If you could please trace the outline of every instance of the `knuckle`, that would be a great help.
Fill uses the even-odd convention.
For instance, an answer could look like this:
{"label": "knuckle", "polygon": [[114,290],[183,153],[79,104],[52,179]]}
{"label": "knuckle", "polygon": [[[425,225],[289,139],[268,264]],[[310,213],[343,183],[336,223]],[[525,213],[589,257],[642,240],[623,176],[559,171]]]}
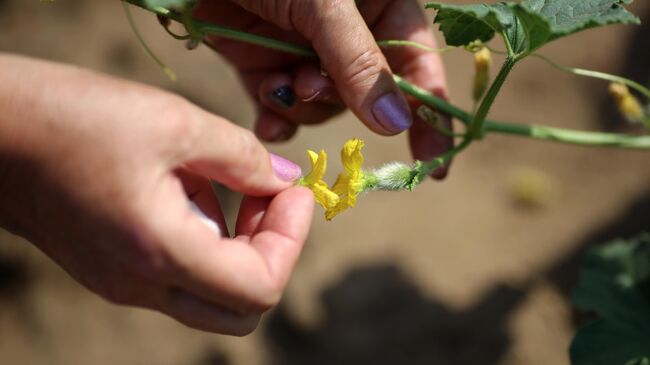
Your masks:
{"label": "knuckle", "polygon": [[258,169],[261,159],[260,157],[264,155],[264,149],[259,141],[252,131],[244,129],[240,129],[240,131],[237,135],[237,140],[238,148],[236,149],[237,157],[246,164],[246,168],[254,171]]}
{"label": "knuckle", "polygon": [[174,142],[169,144],[183,151],[190,148],[200,136],[200,128],[199,117],[195,106],[182,97],[170,94],[164,94],[157,97],[150,108],[163,117],[159,122],[156,129],[158,133],[156,137],[165,141]]}
{"label": "knuckle", "polygon": [[379,50],[375,48],[371,48],[363,51],[353,58],[349,65],[343,74],[344,79],[352,86],[357,86],[368,87],[372,86],[380,75],[384,70],[383,56]]}
{"label": "knuckle", "polygon": [[255,157],[260,151],[260,145],[256,137],[252,131],[245,129],[240,129],[240,132],[238,136],[238,141],[241,148],[241,152],[245,154],[247,158],[248,157]]}

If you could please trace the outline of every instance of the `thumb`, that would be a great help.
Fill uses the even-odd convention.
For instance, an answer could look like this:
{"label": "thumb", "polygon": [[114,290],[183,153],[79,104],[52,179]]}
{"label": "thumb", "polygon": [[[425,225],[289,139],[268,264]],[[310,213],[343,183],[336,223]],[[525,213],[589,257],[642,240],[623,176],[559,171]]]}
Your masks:
{"label": "thumb", "polygon": [[233,190],[252,196],[270,196],[290,187],[302,174],[300,167],[292,162],[279,156],[269,153],[253,133],[214,115],[201,110],[202,116],[198,122],[201,126],[192,146],[188,147],[183,158],[184,166],[189,170],[223,184]]}
{"label": "thumb", "polygon": [[[372,130],[383,135],[395,135],[407,129],[412,125],[411,112],[405,99],[394,82],[390,68],[385,58],[357,8],[354,0],[326,1],[296,0],[282,0],[270,2],[264,0],[238,0],[241,5],[260,16],[284,28],[294,28],[310,41],[321,59],[322,65],[334,82],[344,103]],[[267,6],[271,3],[275,6]]]}

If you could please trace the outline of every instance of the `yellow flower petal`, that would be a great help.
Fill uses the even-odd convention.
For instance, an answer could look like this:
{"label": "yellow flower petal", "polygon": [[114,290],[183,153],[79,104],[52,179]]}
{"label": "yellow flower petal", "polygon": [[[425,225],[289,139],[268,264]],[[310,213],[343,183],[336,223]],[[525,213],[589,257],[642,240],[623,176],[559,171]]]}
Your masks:
{"label": "yellow flower petal", "polygon": [[323,179],[326,172],[327,166],[327,153],[322,149],[318,155],[313,151],[309,150],[307,153],[310,161],[312,165],[312,171],[304,178],[305,184],[315,184]]}
{"label": "yellow flower petal", "polygon": [[335,207],[339,204],[340,200],[339,196],[333,192],[328,188],[327,184],[323,183],[318,183],[308,187],[314,192],[315,201],[327,210],[333,209]]}
{"label": "yellow flower petal", "polygon": [[362,168],[364,158],[361,152],[365,142],[359,139],[352,139],[345,144],[341,152],[341,158],[344,169],[343,173],[339,174],[335,184],[331,190],[328,185],[323,179],[325,175],[327,167],[327,154],[322,149],[318,154],[310,149],[307,154],[312,166],[311,172],[300,180],[299,184],[309,188],[314,194],[316,202],[325,208],[326,219],[330,220],[340,213],[356,205],[357,195],[363,190],[365,182],[365,178]]}
{"label": "yellow flower petal", "polygon": [[347,174],[351,176],[359,173],[364,161],[364,158],[361,152],[364,146],[364,141],[357,139],[350,139],[344,146],[341,152],[341,159]]}
{"label": "yellow flower petal", "polygon": [[609,88],[611,96],[613,97],[620,112],[624,116],[629,120],[635,122],[641,121],[644,117],[645,113],[643,107],[639,101],[630,91],[626,85],[618,83],[612,83]]}
{"label": "yellow flower petal", "polygon": [[359,139],[352,139],[345,144],[341,152],[341,158],[344,168],[344,172],[338,175],[337,179],[332,189],[339,197],[339,201],[337,205],[326,210],[326,218],[330,220],[343,211],[356,205],[357,195],[362,191],[364,183],[364,175],[361,169],[364,161],[361,151],[364,146],[364,142]]}
{"label": "yellow flower petal", "polygon": [[301,180],[301,185],[305,186],[313,192],[316,202],[323,206],[326,210],[331,209],[339,203],[339,199],[338,195],[331,191],[327,183],[323,179],[325,175],[327,167],[327,154],[322,149],[318,155],[313,151],[309,150],[307,154],[312,166],[312,171]]}

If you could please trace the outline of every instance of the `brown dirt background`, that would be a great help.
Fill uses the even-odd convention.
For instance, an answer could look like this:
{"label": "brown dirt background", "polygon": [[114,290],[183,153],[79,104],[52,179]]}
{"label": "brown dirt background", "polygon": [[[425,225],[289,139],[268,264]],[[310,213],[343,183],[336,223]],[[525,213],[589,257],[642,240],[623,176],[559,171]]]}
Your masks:
{"label": "brown dirt background", "polygon": [[[532,364],[568,364],[567,350],[575,327],[583,318],[572,311],[567,299],[577,279],[581,256],[587,246],[650,228],[650,166],[648,153],[572,147],[493,135],[455,160],[451,176],[443,183],[428,182],[413,193],[377,193],[364,197],[357,208],[328,224],[317,211],[309,241],[279,309],[267,315],[260,330],[247,338],[232,338],[192,331],[155,312],[112,306],[82,288],[29,244],[0,230],[0,364],[250,365],[285,364]],[[228,65],[204,47],[190,53],[162,32],[153,17],[136,10],[145,38],[179,75],[179,82],[170,83],[137,44],[117,1],[58,0],[53,4],[22,0],[0,0],[0,50],[69,63],[169,89],[241,125],[251,126],[255,111]],[[567,76],[536,60],[529,60],[516,70],[496,104],[493,115],[501,119],[542,123],[573,128],[635,130],[625,127],[609,107],[605,83]],[[583,33],[548,47],[542,52],[563,64],[631,75],[643,82],[648,80],[650,28],[616,26]],[[323,148],[334,153],[351,135],[365,138],[368,165],[409,158],[405,137],[383,138],[370,134],[348,113],[323,126],[304,128],[292,142],[268,148],[305,165],[304,151],[308,148]],[[555,186],[545,207],[530,210],[513,201],[509,177],[523,166],[543,172]],[[472,59],[463,51],[445,54],[454,102],[468,107]],[[650,2],[638,0],[631,8],[650,23]],[[227,194],[222,197],[231,217],[239,197]]]}

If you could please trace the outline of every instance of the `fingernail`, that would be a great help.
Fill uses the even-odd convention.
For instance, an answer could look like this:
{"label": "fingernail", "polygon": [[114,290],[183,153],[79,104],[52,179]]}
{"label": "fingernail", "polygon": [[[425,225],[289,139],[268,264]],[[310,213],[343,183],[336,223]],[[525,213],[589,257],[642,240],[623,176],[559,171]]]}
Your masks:
{"label": "fingernail", "polygon": [[311,102],[326,101],[331,98],[334,93],[334,89],[329,87],[328,87],[321,89],[317,90],[313,90],[313,91],[310,96],[307,97],[302,99],[303,102]]}
{"label": "fingernail", "polygon": [[296,164],[280,156],[271,153],[270,156],[271,160],[272,168],[274,172],[280,179],[284,181],[291,182],[298,180],[302,175],[302,171],[300,167]]}
{"label": "fingernail", "polygon": [[376,101],[372,109],[373,114],[377,121],[383,128],[392,133],[399,133],[410,128],[413,122],[410,115],[408,107],[405,102],[396,93],[390,93],[383,96]]}
{"label": "fingernail", "polygon": [[289,86],[284,86],[279,88],[278,88],[271,92],[269,98],[273,103],[282,108],[291,108],[295,103],[295,94],[293,89]]}

